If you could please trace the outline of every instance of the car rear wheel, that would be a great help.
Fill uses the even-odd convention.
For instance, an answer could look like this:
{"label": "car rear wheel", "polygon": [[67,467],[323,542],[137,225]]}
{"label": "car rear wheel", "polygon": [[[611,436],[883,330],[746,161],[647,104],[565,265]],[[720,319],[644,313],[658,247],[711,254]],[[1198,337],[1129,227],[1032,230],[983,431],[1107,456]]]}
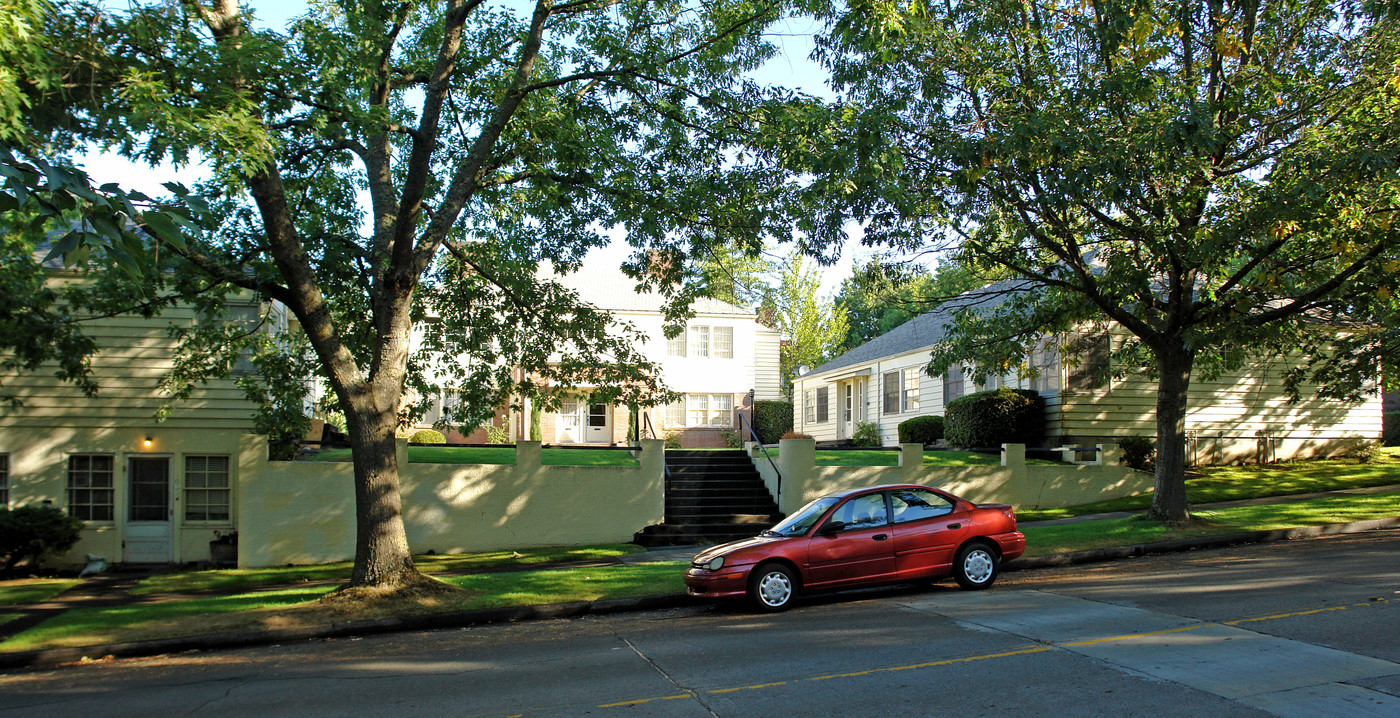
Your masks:
{"label": "car rear wheel", "polygon": [[999,560],[995,551],[981,543],[972,543],[959,550],[954,562],[954,578],[963,589],[976,590],[988,588],[994,582],[999,570]]}
{"label": "car rear wheel", "polygon": [[760,610],[775,612],[788,609],[797,594],[797,583],[791,569],[781,564],[770,563],[757,567],[750,577],[748,594],[751,600]]}

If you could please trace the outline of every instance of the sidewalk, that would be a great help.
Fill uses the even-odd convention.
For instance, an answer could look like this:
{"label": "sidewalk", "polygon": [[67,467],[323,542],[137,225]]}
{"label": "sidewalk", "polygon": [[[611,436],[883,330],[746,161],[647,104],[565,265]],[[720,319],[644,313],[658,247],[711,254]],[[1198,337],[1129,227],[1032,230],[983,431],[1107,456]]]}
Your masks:
{"label": "sidewalk", "polygon": [[[284,641],[463,626],[486,623],[655,609],[689,604],[692,600],[682,593],[647,597],[454,612],[398,618],[349,622],[336,625],[219,634],[118,644],[0,654],[0,668],[58,664],[79,660],[86,656],[136,657],[189,650],[272,644]],[[239,587],[199,592],[132,595],[129,590],[155,571],[140,570],[105,574],[87,579],[43,603],[0,607],[0,613],[21,614],[20,618],[0,624],[0,642],[74,608],[138,605],[285,588],[282,584],[263,587]],[[1400,518],[1286,530],[1230,534],[1044,556],[1007,562],[1004,572],[1209,547],[1400,527]],[[493,567],[442,573],[448,575],[513,572],[690,560],[703,546],[661,547],[610,559]],[[1331,496],[1400,492],[1400,484],[1394,485],[1194,505],[1192,510],[1208,510],[1235,506],[1281,504]],[[1131,516],[1134,512],[1113,512],[1020,524],[1024,528],[1101,520]],[[301,586],[336,585],[340,580],[297,583]]]}

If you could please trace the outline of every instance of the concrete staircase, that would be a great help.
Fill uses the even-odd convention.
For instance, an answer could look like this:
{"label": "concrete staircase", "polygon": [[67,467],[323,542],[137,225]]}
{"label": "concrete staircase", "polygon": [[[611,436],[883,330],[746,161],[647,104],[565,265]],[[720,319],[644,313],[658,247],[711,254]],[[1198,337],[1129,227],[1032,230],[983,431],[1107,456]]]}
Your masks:
{"label": "concrete staircase", "polygon": [[634,542],[644,546],[711,544],[752,536],[781,520],[783,516],[748,456],[741,450],[688,451],[667,449],[666,461],[669,474],[666,479],[664,523],[646,528],[634,536]]}

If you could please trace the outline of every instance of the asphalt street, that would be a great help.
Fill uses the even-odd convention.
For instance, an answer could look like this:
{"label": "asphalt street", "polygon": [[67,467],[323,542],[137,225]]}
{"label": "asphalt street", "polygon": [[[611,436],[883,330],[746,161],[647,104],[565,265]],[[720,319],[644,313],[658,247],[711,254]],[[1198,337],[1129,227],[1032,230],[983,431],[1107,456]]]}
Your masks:
{"label": "asphalt street", "polygon": [[728,603],[637,613],[95,663],[49,670],[19,671],[0,676],[0,716],[298,716],[613,716],[943,715],[1400,716],[1400,531],[1381,532],[1187,553],[1005,575],[989,592],[963,592],[950,583],[927,589],[904,587],[816,597],[781,615],[759,615]]}

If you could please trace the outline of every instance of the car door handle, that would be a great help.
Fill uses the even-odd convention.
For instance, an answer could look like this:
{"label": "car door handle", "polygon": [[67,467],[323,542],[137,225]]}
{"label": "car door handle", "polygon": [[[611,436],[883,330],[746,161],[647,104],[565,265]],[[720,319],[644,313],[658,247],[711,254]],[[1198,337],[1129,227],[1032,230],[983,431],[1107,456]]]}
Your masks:
{"label": "car door handle", "polygon": [[884,541],[889,537],[885,534],[877,534],[872,537],[874,541]]}
{"label": "car door handle", "polygon": [[952,530],[961,528],[961,523],[952,523],[947,526],[947,529]]}

